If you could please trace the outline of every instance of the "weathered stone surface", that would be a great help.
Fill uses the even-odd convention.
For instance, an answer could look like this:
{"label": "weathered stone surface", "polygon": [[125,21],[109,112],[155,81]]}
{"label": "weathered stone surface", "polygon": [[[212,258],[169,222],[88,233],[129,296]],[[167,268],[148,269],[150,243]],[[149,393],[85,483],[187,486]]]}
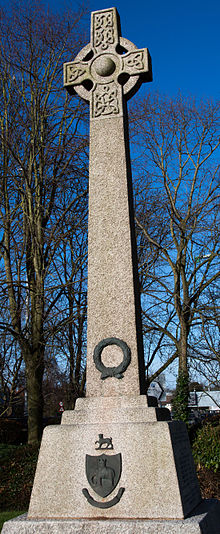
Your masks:
{"label": "weathered stone surface", "polygon": [[64,520],[59,519],[55,520],[28,520],[26,514],[5,523],[2,534],[59,534],[62,532],[64,534],[156,534],[219,534],[220,506],[219,501],[214,500],[204,501],[203,504],[196,508],[192,516],[184,520],[126,520],[128,519],[119,520],[113,519],[104,521],[99,519],[93,520],[88,520],[84,519],[78,520],[72,520],[68,519]]}

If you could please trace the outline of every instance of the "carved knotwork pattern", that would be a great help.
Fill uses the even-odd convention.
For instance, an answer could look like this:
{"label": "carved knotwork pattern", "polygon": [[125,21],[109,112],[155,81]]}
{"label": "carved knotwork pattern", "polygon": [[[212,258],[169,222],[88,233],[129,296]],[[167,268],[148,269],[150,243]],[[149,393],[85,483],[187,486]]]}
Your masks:
{"label": "carved knotwork pattern", "polygon": [[114,44],[114,31],[113,12],[107,12],[109,13],[95,15],[94,20],[94,45],[97,49],[99,47],[103,50],[107,49],[109,45]]}
{"label": "carved knotwork pattern", "polygon": [[84,69],[80,66],[69,65],[66,72],[67,76],[67,83],[71,83],[72,82],[77,81],[77,79],[81,79],[86,73],[86,69]]}
{"label": "carved knotwork pattern", "polygon": [[94,94],[94,101],[93,118],[98,117],[102,115],[110,115],[119,113],[119,109],[118,90],[114,84],[109,84],[107,85],[100,86],[96,90]]}
{"label": "carved knotwork pattern", "polygon": [[[129,73],[133,68],[135,71],[138,70],[142,70],[144,69],[143,52],[137,52],[139,53],[130,54],[127,58],[123,58],[124,69],[126,70],[126,66],[129,70]],[[135,73],[133,74],[137,74],[137,72],[133,72]]]}
{"label": "carved knotwork pattern", "polygon": [[[116,115],[123,115],[123,97],[130,98],[137,89],[142,81],[147,81],[147,76],[141,76],[146,73],[150,82],[151,76],[151,72],[147,49],[138,49],[126,39],[120,41],[118,20],[116,7],[111,9],[98,11],[92,13],[91,22],[91,43],[82,49],[74,62],[64,63],[64,85],[70,94],[74,93],[73,88],[83,98],[91,103],[90,112],[91,118],[95,119],[101,117]],[[123,45],[124,49],[129,51],[122,55],[117,46],[120,42]]]}

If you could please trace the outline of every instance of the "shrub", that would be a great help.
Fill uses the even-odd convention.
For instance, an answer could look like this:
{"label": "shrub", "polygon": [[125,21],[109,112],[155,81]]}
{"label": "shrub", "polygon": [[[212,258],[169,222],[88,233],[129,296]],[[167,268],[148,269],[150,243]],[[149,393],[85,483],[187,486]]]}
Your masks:
{"label": "shrub", "polygon": [[172,408],[174,419],[184,421],[186,424],[188,421],[189,410],[188,407],[189,385],[189,381],[188,374],[183,371],[180,371],[178,376],[176,390],[175,394],[172,401]]}
{"label": "shrub", "polygon": [[220,425],[216,426],[211,426],[213,425],[209,422],[197,431],[196,437],[193,443],[192,450],[195,462],[199,467],[202,466],[217,472],[220,466]]}

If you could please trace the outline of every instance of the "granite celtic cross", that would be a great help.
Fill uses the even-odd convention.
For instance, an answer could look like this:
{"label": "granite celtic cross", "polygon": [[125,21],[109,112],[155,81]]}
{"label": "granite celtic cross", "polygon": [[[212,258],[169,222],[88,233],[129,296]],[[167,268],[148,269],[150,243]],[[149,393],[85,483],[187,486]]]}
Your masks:
{"label": "granite celtic cross", "polygon": [[74,61],[65,63],[64,68],[64,85],[70,94],[75,91],[85,99],[90,101],[91,119],[109,116],[118,116],[123,114],[123,96],[130,97],[138,88],[141,81],[151,81],[152,77],[150,63],[150,57],[146,48],[141,49],[137,49],[136,46],[125,38],[120,37],[120,24],[116,8],[93,12],[91,16],[91,43],[82,49]]}
{"label": "granite celtic cross", "polygon": [[91,13],[91,42],[80,51],[75,60],[64,64],[64,85],[70,94],[77,93],[90,103],[90,146],[89,193],[88,262],[88,309],[87,332],[87,396],[140,395],[141,375],[143,379],[143,348],[140,318],[140,308],[137,275],[136,253],[132,201],[132,190],[127,129],[126,100],[136,92],[143,81],[152,80],[150,57],[146,48],[138,49],[128,40],[120,36],[120,23],[116,8],[112,8]]}
{"label": "granite celtic cross", "polygon": [[82,96],[90,101],[91,118],[90,125],[89,225],[88,234],[88,326],[87,365],[87,398],[77,398],[74,410],[65,410],[60,425],[51,425],[44,429],[28,513],[6,522],[2,532],[6,534],[56,534],[61,531],[67,534],[102,534],[155,533],[219,534],[220,504],[215,498],[202,502],[186,426],[182,421],[171,421],[169,409],[150,406],[141,380],[144,376],[142,339],[136,251],[125,100],[138,86],[143,77],[150,79],[151,73],[147,50],[136,50],[130,42],[120,37],[116,8],[93,12],[91,44],[84,48],[75,61],[64,65],[65,85],[72,93],[74,87]]}

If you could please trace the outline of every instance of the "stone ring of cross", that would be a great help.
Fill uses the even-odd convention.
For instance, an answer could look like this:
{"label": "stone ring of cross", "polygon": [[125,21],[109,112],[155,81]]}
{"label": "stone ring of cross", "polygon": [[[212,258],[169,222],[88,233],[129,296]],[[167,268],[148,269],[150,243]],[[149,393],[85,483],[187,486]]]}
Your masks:
{"label": "stone ring of cross", "polygon": [[[111,114],[122,114],[122,96],[129,98],[136,92],[143,81],[151,81],[152,77],[151,64],[150,56],[146,48],[139,49],[129,40],[120,36],[120,27],[116,7],[111,9],[98,11],[92,13],[91,25],[91,42],[82,49],[76,57],[74,61],[64,64],[64,85],[70,94],[76,93],[83,98],[92,103],[91,110],[91,118],[96,118],[102,115]],[[109,98],[114,101],[114,105],[109,105]]]}
{"label": "stone ring of cross", "polygon": [[[120,37],[120,47],[117,47],[121,54],[116,54],[102,53],[96,56],[91,48],[90,44],[85,46],[76,57],[74,62],[77,69],[77,71],[73,70],[73,64],[71,63],[70,68],[72,72],[68,81],[73,81],[76,76],[80,74],[79,70],[83,62],[87,68],[86,70],[87,78],[80,82],[83,85],[74,85],[74,89],[77,94],[86,100],[90,100],[90,91],[94,88],[95,82],[105,84],[113,81],[123,86],[123,92],[128,99],[138,90],[140,74],[134,74],[132,75],[125,71],[123,72],[128,55],[124,55],[128,52],[137,50],[137,48],[132,42],[127,39]],[[142,62],[144,49],[137,52],[136,61],[141,61],[140,66],[144,67]],[[71,93],[74,91],[68,91]]]}

